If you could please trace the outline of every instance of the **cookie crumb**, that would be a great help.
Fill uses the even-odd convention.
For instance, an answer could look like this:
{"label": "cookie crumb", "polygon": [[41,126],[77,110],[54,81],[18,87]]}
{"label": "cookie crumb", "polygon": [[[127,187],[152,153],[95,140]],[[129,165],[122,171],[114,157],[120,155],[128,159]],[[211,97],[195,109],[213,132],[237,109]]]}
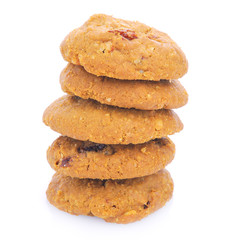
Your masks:
{"label": "cookie crumb", "polygon": [[160,120],[159,119],[156,123],[156,130],[158,130],[162,129],[163,125],[163,122]]}
{"label": "cookie crumb", "polygon": [[141,152],[146,153],[146,147],[145,147],[141,149]]}
{"label": "cookie crumb", "polygon": [[137,64],[141,62],[141,59],[138,59],[134,60],[134,63]]}
{"label": "cookie crumb", "polygon": [[135,210],[131,210],[123,214],[126,216],[132,215],[136,214],[136,211]]}

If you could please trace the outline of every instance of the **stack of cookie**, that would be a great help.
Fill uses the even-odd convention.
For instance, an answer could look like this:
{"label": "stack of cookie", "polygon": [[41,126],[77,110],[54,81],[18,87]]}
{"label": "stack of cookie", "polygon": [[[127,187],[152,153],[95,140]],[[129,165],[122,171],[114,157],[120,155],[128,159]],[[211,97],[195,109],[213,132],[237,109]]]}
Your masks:
{"label": "stack of cookie", "polygon": [[98,14],[93,16],[81,27],[71,32],[64,40],[61,45],[61,51],[64,59],[69,62],[61,74],[60,79],[61,86],[66,95],[53,102],[45,111],[43,117],[44,123],[54,130],[62,134],[48,149],[47,158],[50,165],[56,172],[47,190],[47,197],[50,203],[62,210],[72,214],[81,215],[97,216],[109,222],[127,223],[139,220],[161,207],[171,198],[173,190],[173,182],[168,171],[163,168],[174,159],[175,149],[174,143],[166,136],[182,131],[183,125],[177,115],[171,109],[180,107],[186,104],[188,99],[187,92],[177,79],[183,76],[187,71],[187,61],[183,52],[169,36],[155,29],[138,22],[126,21],[102,14]]}

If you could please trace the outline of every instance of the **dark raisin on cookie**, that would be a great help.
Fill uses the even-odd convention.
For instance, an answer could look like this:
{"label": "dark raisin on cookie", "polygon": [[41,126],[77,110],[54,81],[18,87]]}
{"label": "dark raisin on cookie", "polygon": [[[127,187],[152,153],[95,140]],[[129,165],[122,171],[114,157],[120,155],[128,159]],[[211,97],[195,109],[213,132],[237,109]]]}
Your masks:
{"label": "dark raisin on cookie", "polygon": [[150,201],[147,201],[147,203],[142,206],[144,207],[142,208],[147,209],[150,204]]}
{"label": "dark raisin on cookie", "polygon": [[93,152],[97,152],[102,151],[105,147],[106,149],[106,145],[104,144],[95,144],[97,145],[88,146],[83,148],[84,151]]}
{"label": "dark raisin on cookie", "polygon": [[71,157],[67,157],[67,158],[62,159],[60,167],[70,167],[70,165],[71,167],[70,162],[72,162],[72,158]]}
{"label": "dark raisin on cookie", "polygon": [[111,155],[115,154],[116,152],[116,150],[111,146],[110,145],[106,146],[106,148],[104,150],[104,155],[110,156]]}
{"label": "dark raisin on cookie", "polygon": [[103,152],[103,154],[108,156],[111,155],[115,154],[116,152],[116,150],[111,145],[99,144],[93,144],[95,145],[90,145],[78,147],[77,150],[78,153],[93,152]]}
{"label": "dark raisin on cookie", "polygon": [[123,30],[111,30],[107,32],[118,34],[118,33],[124,38],[128,40],[138,39],[137,38],[136,33],[134,31],[127,29]]}
{"label": "dark raisin on cookie", "polygon": [[99,152],[106,148],[107,145],[103,144],[94,144],[96,145],[91,145],[83,147],[78,147],[77,150],[79,153],[88,152]]}

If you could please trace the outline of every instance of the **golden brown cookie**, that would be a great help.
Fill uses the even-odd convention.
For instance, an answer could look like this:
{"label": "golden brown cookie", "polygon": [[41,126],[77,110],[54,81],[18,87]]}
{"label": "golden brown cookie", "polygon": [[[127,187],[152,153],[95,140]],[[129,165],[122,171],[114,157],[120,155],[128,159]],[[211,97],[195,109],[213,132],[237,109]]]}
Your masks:
{"label": "golden brown cookie", "polygon": [[161,79],[177,79],[181,77],[187,72],[188,64],[185,55],[176,43],[166,34],[139,22],[128,21],[101,14],[95,14],[82,26],[74,30],[65,38],[60,47],[63,58],[67,61],[77,65],[81,65],[89,72],[98,76],[105,76],[119,79],[132,80],[138,79],[141,80],[151,80],[158,81]]}
{"label": "golden brown cookie", "polygon": [[54,102],[46,109],[43,115],[43,120],[46,125],[63,135],[76,139],[84,141],[88,140],[95,143],[112,144],[127,144],[131,143],[135,144],[139,143],[143,143],[156,138],[160,138],[182,130],[183,125],[176,113],[171,110],[166,110],[164,109],[152,111],[147,111],[132,109],[125,109],[101,104],[93,100],[85,100],[75,96],[65,95]]}
{"label": "golden brown cookie", "polygon": [[152,174],[162,169],[173,160],[175,152],[175,145],[168,137],[164,138],[152,140],[146,143],[134,145],[133,144],[125,145],[112,145],[98,144],[91,142],[85,142],[73,139],[65,136],[61,136],[52,143],[47,152],[47,158],[50,165],[53,169],[64,175],[72,177],[98,179],[123,179],[140,177]]}
{"label": "golden brown cookie", "polygon": [[188,100],[188,94],[178,80],[172,80],[171,82],[167,80],[162,80],[157,82],[149,81],[120,81],[116,79],[105,77],[98,77],[85,71],[83,67],[72,64],[68,64],[61,74],[60,79],[61,86],[63,91],[69,94],[76,95],[85,99],[93,99],[98,101],[101,103],[126,108],[133,108],[145,110],[152,110],[164,108],[167,109],[179,108],[186,104]]}
{"label": "golden brown cookie", "polygon": [[173,181],[168,171],[164,169],[157,173],[144,177],[125,180],[97,180],[73,178],[57,173],[53,176],[52,180],[47,190],[47,197],[50,203],[59,209],[75,215],[82,215],[95,216],[103,219],[108,222],[123,223],[130,223],[141,219],[165,205],[166,202],[171,198],[173,190]]}

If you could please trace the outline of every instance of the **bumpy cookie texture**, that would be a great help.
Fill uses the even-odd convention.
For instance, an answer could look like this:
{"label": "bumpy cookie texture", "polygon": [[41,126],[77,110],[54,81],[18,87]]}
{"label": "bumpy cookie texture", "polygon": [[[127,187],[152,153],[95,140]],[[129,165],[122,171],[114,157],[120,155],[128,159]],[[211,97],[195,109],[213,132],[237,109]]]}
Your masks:
{"label": "bumpy cookie texture", "polygon": [[60,76],[60,82],[63,91],[69,94],[76,95],[85,99],[93,99],[98,101],[101,103],[126,108],[133,108],[145,110],[152,110],[164,108],[167,109],[179,108],[186,104],[188,100],[188,94],[178,80],[172,80],[171,82],[167,80],[162,80],[157,82],[149,81],[120,81],[116,79],[105,77],[98,77],[85,71],[83,67],[72,64],[68,64],[66,68],[62,72]]}
{"label": "bumpy cookie texture", "polygon": [[47,152],[47,158],[50,165],[53,169],[64,175],[81,178],[104,179],[125,179],[146,176],[157,172],[171,162],[174,157],[175,151],[175,144],[168,138],[155,139],[146,143],[134,145],[133,144],[125,145],[114,145],[98,144],[91,142],[85,142],[73,139],[65,136],[61,136],[52,143]]}
{"label": "bumpy cookie texture", "polygon": [[85,100],[75,96],[65,95],[54,102],[46,109],[43,115],[43,122],[52,129],[62,134],[78,140],[107,144],[134,144],[143,143],[156,138],[159,138],[170,135],[183,129],[183,124],[175,113],[171,110],[166,110],[164,109],[152,111],[147,111],[132,109],[127,109],[104,105],[92,100]]}
{"label": "bumpy cookie texture", "polygon": [[171,198],[173,190],[173,182],[169,173],[167,170],[163,169],[157,173],[149,176],[138,178],[123,180],[98,180],[73,178],[57,173],[53,176],[52,180],[47,190],[47,197],[50,203],[59,209],[75,215],[82,215],[95,216],[103,219],[108,222],[123,223],[130,223],[141,219],[165,205],[166,202]]}
{"label": "bumpy cookie texture", "polygon": [[188,64],[185,55],[173,40],[166,34],[139,22],[135,22],[114,18],[110,16],[102,14],[96,14],[91,17],[84,25],[79,28],[74,30],[65,38],[60,47],[63,58],[67,61],[77,65],[81,65],[89,72],[98,76],[106,76],[114,78],[129,80],[151,80],[158,81],[161,79],[177,79],[181,77],[187,72]]}

